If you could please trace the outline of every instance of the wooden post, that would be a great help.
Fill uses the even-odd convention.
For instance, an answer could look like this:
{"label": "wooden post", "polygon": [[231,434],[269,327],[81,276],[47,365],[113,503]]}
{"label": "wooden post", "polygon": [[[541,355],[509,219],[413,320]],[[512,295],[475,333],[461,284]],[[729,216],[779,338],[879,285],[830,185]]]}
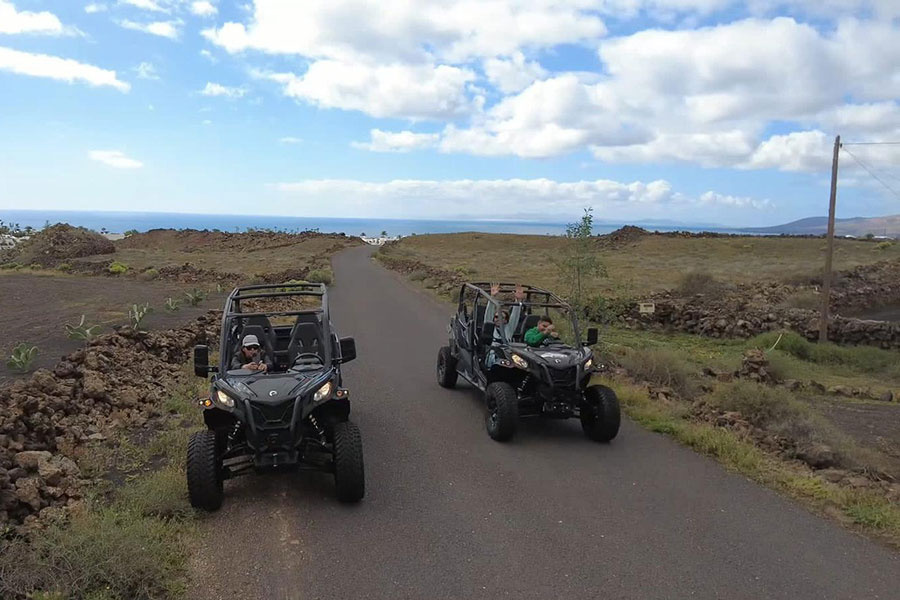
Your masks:
{"label": "wooden post", "polygon": [[838,165],[840,145],[840,135],[835,138],[834,147],[829,210],[827,234],[827,243],[825,267],[823,275],[823,285],[821,314],[819,328],[819,343],[827,342],[828,334],[831,284],[833,265],[834,235]]}

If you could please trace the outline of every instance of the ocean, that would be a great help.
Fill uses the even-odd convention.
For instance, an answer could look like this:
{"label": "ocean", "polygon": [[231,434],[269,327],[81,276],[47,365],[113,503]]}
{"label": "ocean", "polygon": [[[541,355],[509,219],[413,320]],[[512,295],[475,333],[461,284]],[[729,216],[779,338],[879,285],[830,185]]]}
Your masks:
{"label": "ocean", "polygon": [[[99,231],[104,230],[110,233],[123,233],[129,230],[145,231],[162,228],[181,229],[216,229],[229,232],[243,231],[249,229],[271,229],[290,232],[317,230],[323,233],[343,233],[355,235],[379,236],[383,230],[390,236],[435,233],[471,232],[558,235],[565,232],[566,223],[523,221],[366,219],[362,218],[330,218],[201,214],[138,212],[99,212],[77,211],[11,210],[0,209],[0,221],[39,229],[48,223],[52,224],[63,222]],[[716,231],[722,233],[736,233],[736,230],[698,225],[657,225],[636,223],[646,229],[664,231]],[[596,234],[609,233],[626,224],[604,222],[593,227]]]}

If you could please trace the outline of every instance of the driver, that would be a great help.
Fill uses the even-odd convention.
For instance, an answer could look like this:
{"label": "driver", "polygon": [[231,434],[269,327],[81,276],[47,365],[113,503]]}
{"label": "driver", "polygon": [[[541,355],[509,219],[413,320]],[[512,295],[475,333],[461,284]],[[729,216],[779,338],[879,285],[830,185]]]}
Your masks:
{"label": "driver", "polygon": [[241,350],[234,356],[231,362],[231,369],[242,369],[264,373],[272,369],[273,365],[270,359],[261,348],[257,336],[250,334],[243,337]]}
{"label": "driver", "polygon": [[552,320],[548,315],[541,316],[537,325],[526,332],[524,336],[524,340],[528,346],[533,347],[540,346],[543,342],[549,338],[559,338],[559,334],[555,329]]}

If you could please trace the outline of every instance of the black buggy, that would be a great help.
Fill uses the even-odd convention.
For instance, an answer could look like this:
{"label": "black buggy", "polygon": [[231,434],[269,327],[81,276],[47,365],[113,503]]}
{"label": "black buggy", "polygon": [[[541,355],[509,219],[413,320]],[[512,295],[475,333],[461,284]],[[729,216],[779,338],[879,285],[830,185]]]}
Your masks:
{"label": "black buggy", "polygon": [[[208,346],[196,346],[194,352],[194,373],[204,378],[213,373],[209,397],[201,400],[207,429],[190,435],[187,460],[187,480],[191,506],[207,510],[217,510],[223,502],[223,481],[253,469],[268,470],[284,467],[333,472],[339,500],[353,503],[364,496],[364,473],[361,437],[358,427],[349,420],[350,408],[349,391],[342,386],[341,365],[356,358],[354,338],[338,338],[330,322],[326,288],[323,284],[291,283],[275,285],[253,285],[234,289],[226,300],[221,329],[219,367],[209,366]],[[235,358],[246,335],[254,335],[272,367],[265,373],[244,369]]]}
{"label": "black buggy", "polygon": [[[576,314],[567,303],[549,291],[534,287],[502,283],[492,297],[490,283],[466,283],[461,287],[457,314],[450,318],[449,345],[440,348],[437,360],[437,378],[440,386],[453,388],[459,375],[484,392],[487,410],[485,420],[488,433],[495,441],[506,441],[513,437],[520,417],[566,418],[579,417],[586,437],[599,442],[608,442],[617,435],[620,424],[620,407],[615,393],[608,387],[590,384],[594,367],[591,346],[596,343],[598,334],[595,328],[588,329],[586,342],[581,342]],[[551,316],[560,330],[560,339],[549,338],[538,347],[529,347],[524,341],[525,332],[537,325],[542,315]],[[496,326],[491,317],[501,312],[510,312],[509,325]],[[513,295],[518,286],[521,298],[517,299]]]}

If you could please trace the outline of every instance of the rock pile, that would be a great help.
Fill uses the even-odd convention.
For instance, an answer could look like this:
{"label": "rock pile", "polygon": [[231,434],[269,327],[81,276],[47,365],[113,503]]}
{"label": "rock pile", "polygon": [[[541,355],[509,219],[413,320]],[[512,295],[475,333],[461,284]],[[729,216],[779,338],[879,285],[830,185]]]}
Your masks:
{"label": "rock pile", "polygon": [[7,251],[0,260],[0,262],[15,262],[25,265],[36,263],[46,267],[54,266],[71,259],[100,254],[110,254],[115,252],[115,247],[113,243],[102,235],[87,229],[61,223],[46,228],[36,233],[28,240]]}
{"label": "rock pile", "polygon": [[769,361],[766,355],[762,350],[756,349],[750,349],[745,351],[742,359],[742,365],[736,376],[742,379],[747,379],[758,383],[769,384],[774,384],[778,382],[776,378],[769,368]]}
{"label": "rock pile", "polygon": [[115,333],[100,336],[81,349],[63,358],[52,371],[39,370],[26,380],[19,380],[0,390],[0,529],[9,524],[18,525],[40,512],[69,505],[78,499],[78,469],[66,455],[87,441],[103,439],[106,432],[117,428],[148,425],[162,416],[162,405],[167,390],[180,374],[180,366],[188,357],[193,345],[214,339],[217,321],[213,312],[180,329],[148,332],[121,327]]}

